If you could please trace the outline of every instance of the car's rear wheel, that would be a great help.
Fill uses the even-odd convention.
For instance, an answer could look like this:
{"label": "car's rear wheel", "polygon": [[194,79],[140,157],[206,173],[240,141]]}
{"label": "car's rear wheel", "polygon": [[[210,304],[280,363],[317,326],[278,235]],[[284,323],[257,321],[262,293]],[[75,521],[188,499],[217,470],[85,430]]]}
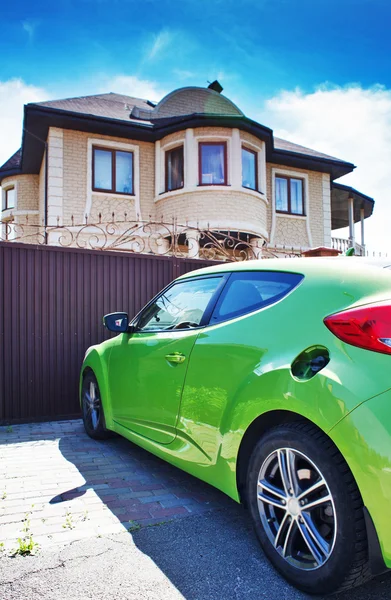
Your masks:
{"label": "car's rear wheel", "polygon": [[83,377],[81,399],[82,417],[86,433],[93,439],[107,439],[111,434],[106,428],[103,407],[99,387],[95,376],[92,371],[87,371]]}
{"label": "car's rear wheel", "polygon": [[247,499],[256,532],[265,553],[272,563],[288,581],[303,591],[316,594],[325,594],[359,585],[369,578],[367,542],[362,500],[354,479],[344,459],[329,438],[312,425],[304,422],[297,422],[280,426],[269,431],[259,440],[250,459],[247,482]]}

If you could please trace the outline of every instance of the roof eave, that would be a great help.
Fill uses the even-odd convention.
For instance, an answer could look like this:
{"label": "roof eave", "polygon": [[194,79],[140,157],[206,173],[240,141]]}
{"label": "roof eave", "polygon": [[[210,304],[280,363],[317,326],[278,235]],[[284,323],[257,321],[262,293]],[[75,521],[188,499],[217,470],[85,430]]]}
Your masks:
{"label": "roof eave", "polygon": [[288,166],[295,166],[294,163],[301,163],[306,166],[302,168],[328,173],[330,174],[332,180],[336,179],[353,171],[357,167],[352,163],[336,160],[299,153],[286,150],[274,149],[270,162],[274,162]]}
{"label": "roof eave", "polygon": [[303,154],[286,150],[280,150],[273,147],[273,130],[246,117],[238,115],[213,115],[197,114],[181,116],[173,119],[155,120],[150,123],[127,122],[122,120],[81,113],[50,107],[44,107],[34,103],[24,106],[24,122],[22,146],[21,173],[38,173],[40,168],[49,127],[57,127],[137,140],[153,142],[186,127],[211,126],[237,127],[252,134],[265,142],[267,161],[287,166],[329,173],[333,180],[353,171],[355,166],[351,163]]}
{"label": "roof eave", "polygon": [[22,174],[22,172],[21,168],[15,168],[11,169],[0,171],[0,186],[4,179],[9,177],[18,175]]}
{"label": "roof eave", "polygon": [[342,228],[349,225],[349,198],[353,198],[353,217],[355,223],[360,221],[362,216],[361,209],[363,209],[365,219],[370,217],[373,213],[375,201],[370,197],[349,186],[339,183],[333,182],[331,186],[331,208],[332,228],[333,230]]}

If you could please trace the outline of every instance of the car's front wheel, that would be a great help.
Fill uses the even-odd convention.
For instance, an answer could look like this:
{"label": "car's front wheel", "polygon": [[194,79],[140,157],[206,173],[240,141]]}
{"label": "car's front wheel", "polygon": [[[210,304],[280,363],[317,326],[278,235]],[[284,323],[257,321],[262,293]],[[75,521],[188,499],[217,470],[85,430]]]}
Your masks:
{"label": "car's front wheel", "polygon": [[103,407],[98,383],[94,374],[92,371],[87,371],[84,375],[82,384],[81,397],[81,405],[83,422],[87,434],[94,439],[107,439],[111,434],[106,428]]}
{"label": "car's front wheel", "polygon": [[256,532],[263,549],[272,563],[287,580],[301,590],[315,594],[328,594],[363,583],[369,576],[366,531],[361,497],[352,475],[344,459],[329,439],[315,427],[307,423],[298,422],[280,426],[269,431],[260,439],[253,452],[249,465],[247,483],[247,499]]}

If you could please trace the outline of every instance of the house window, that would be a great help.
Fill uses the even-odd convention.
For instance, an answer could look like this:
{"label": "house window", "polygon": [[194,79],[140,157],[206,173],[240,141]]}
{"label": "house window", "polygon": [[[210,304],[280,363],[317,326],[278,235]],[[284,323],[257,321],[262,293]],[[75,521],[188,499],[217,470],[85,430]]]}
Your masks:
{"label": "house window", "polygon": [[4,190],[4,205],[3,210],[6,210],[15,208],[15,195],[16,197],[15,187],[10,187],[10,188]]}
{"label": "house window", "polygon": [[199,143],[199,185],[227,185],[227,147],[225,142],[208,142],[208,143]]}
{"label": "house window", "polygon": [[256,152],[242,146],[242,186],[250,189],[257,190],[258,187],[257,182],[258,178],[257,173],[257,154]]}
{"label": "house window", "polygon": [[302,179],[282,176],[276,176],[275,180],[276,198],[275,197],[276,205],[276,211],[278,212],[296,215],[304,215],[304,183]]}
{"label": "house window", "polygon": [[170,191],[182,188],[184,185],[184,155],[183,146],[180,146],[165,152],[165,158],[166,191]]}
{"label": "house window", "polygon": [[133,152],[108,149],[94,147],[92,157],[92,190],[120,194],[134,195],[134,172]]}

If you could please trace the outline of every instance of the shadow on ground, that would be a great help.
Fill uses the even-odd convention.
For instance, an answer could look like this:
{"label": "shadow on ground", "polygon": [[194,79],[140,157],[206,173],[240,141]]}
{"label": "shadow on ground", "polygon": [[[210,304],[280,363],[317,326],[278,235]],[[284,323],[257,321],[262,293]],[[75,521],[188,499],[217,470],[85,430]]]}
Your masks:
{"label": "shadow on ground", "polygon": [[[116,437],[104,442],[97,442],[87,439],[80,425],[72,435],[62,437],[58,447],[66,460],[74,464],[85,480],[85,485],[73,490],[66,490],[52,502],[81,497],[89,489],[93,490],[119,520],[125,523],[129,520],[142,526],[130,532],[138,549],[152,560],[187,600],[219,600],[264,598],[268,600],[296,600],[308,597],[289,586],[273,569],[264,556],[256,540],[246,511],[217,490],[159,459],[124,439]],[[385,575],[357,589],[334,597],[339,600],[388,600],[391,596],[391,576]],[[132,565],[129,561],[128,569],[132,573]]]}

